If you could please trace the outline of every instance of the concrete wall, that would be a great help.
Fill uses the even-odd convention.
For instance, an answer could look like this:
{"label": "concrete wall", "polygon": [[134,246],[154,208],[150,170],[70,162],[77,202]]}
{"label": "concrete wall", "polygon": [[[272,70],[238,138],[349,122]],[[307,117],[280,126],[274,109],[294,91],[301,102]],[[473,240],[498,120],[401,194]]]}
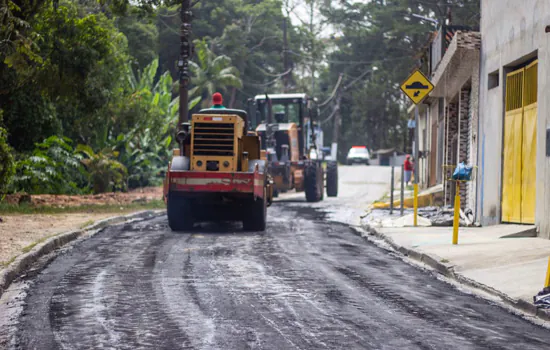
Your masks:
{"label": "concrete wall", "polygon": [[[437,142],[437,127],[435,133],[435,144],[432,144],[433,131],[433,127],[434,123],[437,125],[439,118],[439,102],[437,98],[434,98],[429,108],[428,113],[428,149],[430,152],[428,159],[428,178],[430,183],[435,184],[437,181],[437,173],[441,167],[438,167],[437,160],[438,145]],[[433,168],[435,168],[435,178],[430,178],[434,174]],[[436,161],[432,162],[432,157]]]}
{"label": "concrete wall", "polygon": [[[427,124],[429,115],[429,105],[424,103],[418,104],[419,112],[419,122],[418,126],[419,138],[419,152],[429,150],[429,138],[430,136]],[[418,165],[419,175],[419,188],[427,188],[428,186],[427,179],[429,171],[428,164],[428,158],[421,158],[414,161]],[[415,107],[410,107],[408,111],[409,117],[414,117],[415,113]],[[413,151],[411,155],[414,153],[414,148]],[[403,157],[403,163],[405,158]],[[402,163],[398,164],[401,165]]]}
{"label": "concrete wall", "polygon": [[[524,0],[520,2],[516,0],[486,0],[481,2],[481,31],[482,37],[480,83],[480,127],[478,156],[480,163],[478,202],[478,216],[483,225],[500,223],[501,211],[502,165],[503,108],[505,85],[505,74],[536,55],[539,59],[539,67],[537,157],[537,200],[536,221],[541,236],[548,237],[550,232],[550,215],[546,215],[550,210],[550,181],[549,177],[550,161],[545,152],[546,142],[545,136],[546,130],[550,125],[550,101],[547,97],[550,90],[550,34],[545,34],[545,27],[550,24],[550,0]],[[498,72],[499,86],[489,89],[489,73]]]}
{"label": "concrete wall", "polygon": [[[427,122],[428,109],[428,105],[422,105],[422,108],[420,108],[419,115],[419,151],[422,152],[427,150],[428,138]],[[417,160],[415,160],[419,166],[418,168],[419,172],[419,184],[420,188],[427,188],[428,161],[428,158],[420,158]]]}

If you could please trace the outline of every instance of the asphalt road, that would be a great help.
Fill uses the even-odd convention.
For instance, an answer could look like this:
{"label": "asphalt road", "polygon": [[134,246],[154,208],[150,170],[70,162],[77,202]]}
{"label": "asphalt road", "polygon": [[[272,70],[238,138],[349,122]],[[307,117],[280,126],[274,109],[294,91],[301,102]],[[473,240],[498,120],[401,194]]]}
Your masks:
{"label": "asphalt road", "polygon": [[509,313],[499,307],[460,291],[360,238],[350,226],[365,203],[379,198],[386,190],[387,169],[358,166],[341,169],[341,196],[315,205],[305,203],[300,195],[287,195],[269,209],[268,230],[264,233],[243,233],[238,225],[205,224],[192,233],[171,233],[164,217],[110,228],[63,251],[46,266],[14,286],[0,308],[9,325],[0,330],[0,337],[5,347],[15,349],[82,349],[105,348],[134,349],[550,349],[550,332]]}

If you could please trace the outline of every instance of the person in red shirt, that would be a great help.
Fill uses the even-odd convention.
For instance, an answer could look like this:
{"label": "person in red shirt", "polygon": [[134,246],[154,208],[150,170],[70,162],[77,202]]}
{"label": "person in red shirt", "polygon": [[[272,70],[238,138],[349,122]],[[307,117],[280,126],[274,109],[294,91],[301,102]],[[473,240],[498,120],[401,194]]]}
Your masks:
{"label": "person in red shirt", "polygon": [[405,182],[407,186],[408,186],[411,181],[412,175],[412,173],[414,169],[414,163],[410,161],[411,156],[409,155],[407,155],[405,160],[404,162],[404,166]]}

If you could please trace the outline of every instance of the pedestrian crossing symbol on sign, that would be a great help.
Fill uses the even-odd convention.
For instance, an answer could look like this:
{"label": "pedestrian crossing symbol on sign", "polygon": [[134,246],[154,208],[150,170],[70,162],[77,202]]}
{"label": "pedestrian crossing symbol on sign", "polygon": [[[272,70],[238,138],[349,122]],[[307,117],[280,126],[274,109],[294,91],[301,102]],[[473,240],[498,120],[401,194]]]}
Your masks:
{"label": "pedestrian crossing symbol on sign", "polygon": [[401,86],[401,90],[411,99],[414,104],[419,104],[434,88],[433,84],[429,80],[420,70],[415,70],[405,81]]}

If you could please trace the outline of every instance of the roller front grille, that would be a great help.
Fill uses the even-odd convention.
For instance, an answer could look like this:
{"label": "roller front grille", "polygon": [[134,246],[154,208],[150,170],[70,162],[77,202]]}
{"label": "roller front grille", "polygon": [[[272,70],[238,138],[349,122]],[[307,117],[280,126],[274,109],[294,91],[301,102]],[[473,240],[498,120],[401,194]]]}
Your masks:
{"label": "roller front grille", "polygon": [[197,156],[234,156],[234,124],[228,123],[195,123],[193,131],[194,135],[193,143],[194,155]]}

